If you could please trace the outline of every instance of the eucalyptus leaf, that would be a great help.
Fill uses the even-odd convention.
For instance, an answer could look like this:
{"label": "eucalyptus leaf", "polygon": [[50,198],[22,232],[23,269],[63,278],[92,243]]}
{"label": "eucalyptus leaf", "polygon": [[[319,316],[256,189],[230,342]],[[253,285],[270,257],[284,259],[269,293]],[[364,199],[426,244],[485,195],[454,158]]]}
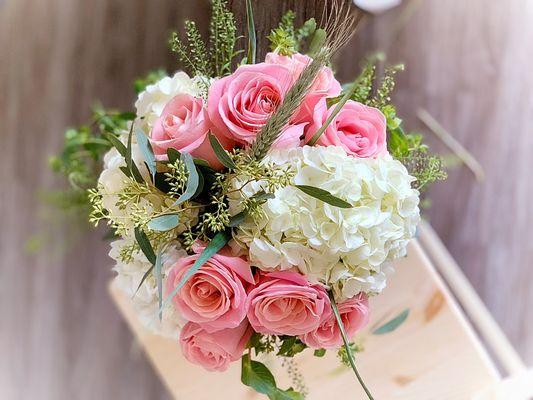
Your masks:
{"label": "eucalyptus leaf", "polygon": [[214,135],[210,134],[209,139],[211,145],[217,158],[220,162],[222,164],[229,169],[233,171],[236,167],[232,159]]}
{"label": "eucalyptus leaf", "polygon": [[313,186],[301,185],[294,185],[299,189],[305,193],[313,197],[333,206],[341,208],[352,208],[353,206],[349,203],[333,195],[327,191]]}
{"label": "eucalyptus leaf", "polygon": [[405,322],[408,316],[410,311],[409,309],[406,309],[394,318],[376,329],[372,333],[375,335],[379,335],[386,334],[392,332]]}
{"label": "eucalyptus leaf", "polygon": [[187,184],[185,192],[181,194],[174,204],[176,206],[181,204],[189,200],[193,197],[196,192],[199,185],[200,178],[194,162],[193,158],[190,154],[186,153],[181,153],[181,159],[184,163],[187,169],[188,173],[188,177]]}
{"label": "eucalyptus leaf", "polygon": [[136,227],[134,231],[136,240],[141,250],[144,254],[150,263],[155,264],[156,256],[151,244],[145,232],[138,227]]}
{"label": "eucalyptus leaf", "polygon": [[112,146],[116,148],[120,155],[124,156],[125,158],[126,154],[127,150],[125,145],[114,135],[110,133],[108,133],[103,136],[111,143]]}
{"label": "eucalyptus leaf", "polygon": [[156,167],[156,159],[151,145],[147,137],[143,131],[139,128],[136,128],[136,134],[137,142],[141,151],[142,152],[147,166],[150,172],[152,177],[152,181],[155,181]]}
{"label": "eucalyptus leaf", "polygon": [[227,226],[233,228],[238,226],[239,225],[245,220],[246,216],[246,212],[243,211],[231,217]]}
{"label": "eucalyptus leaf", "polygon": [[143,284],[153,271],[154,269],[154,265],[152,265],[143,275],[132,297],[134,297],[137,293]]}
{"label": "eucalyptus leaf", "polygon": [[179,216],[176,214],[170,214],[166,215],[163,215],[155,218],[150,221],[147,226],[152,230],[163,232],[168,231],[175,228],[179,223]]}
{"label": "eucalyptus leaf", "polygon": [[163,290],[163,286],[162,279],[163,281],[162,272],[162,256],[160,250],[157,254],[156,259],[154,266],[154,273],[156,280],[157,284],[158,298],[159,311],[158,313],[160,322],[162,319],[162,312]]}
{"label": "eucalyptus leaf", "polygon": [[214,237],[189,269],[183,276],[180,281],[164,301],[160,308],[161,313],[163,309],[181,289],[188,280],[212,257],[227,244],[231,237],[232,236],[224,232],[219,232]]}

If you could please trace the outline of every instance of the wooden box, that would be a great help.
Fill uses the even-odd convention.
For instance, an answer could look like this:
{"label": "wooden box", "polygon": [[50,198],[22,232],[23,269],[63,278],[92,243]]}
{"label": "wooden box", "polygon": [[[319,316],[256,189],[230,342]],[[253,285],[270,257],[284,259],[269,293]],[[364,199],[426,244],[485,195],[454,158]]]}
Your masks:
{"label": "wooden box", "polygon": [[[395,273],[389,280],[389,285],[382,295],[371,299],[372,318],[368,328],[360,336],[365,350],[356,356],[359,369],[377,400],[397,399],[446,400],[473,399],[484,390],[500,381],[500,376],[494,363],[436,270],[419,241],[413,241],[409,249],[408,256],[395,264]],[[112,296],[163,381],[175,399],[265,399],[240,383],[240,362],[235,363],[226,373],[209,373],[185,360],[181,354],[178,343],[148,333],[139,325],[128,297],[111,285]],[[309,389],[308,400],[331,398],[364,399],[364,394],[355,379],[351,370],[341,365],[334,351],[322,358],[315,358],[312,351],[307,351],[295,358]],[[370,333],[376,325],[393,317],[406,308],[410,308],[410,314],[405,323],[392,333],[377,336]],[[274,358],[264,360],[274,372],[280,388],[291,386],[287,373],[279,361]]]}

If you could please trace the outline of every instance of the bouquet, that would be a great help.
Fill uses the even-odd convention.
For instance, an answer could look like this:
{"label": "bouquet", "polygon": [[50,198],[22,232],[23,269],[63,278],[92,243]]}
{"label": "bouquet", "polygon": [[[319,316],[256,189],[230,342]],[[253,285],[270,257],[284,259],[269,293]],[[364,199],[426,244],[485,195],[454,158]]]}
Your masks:
{"label": "bouquet", "polygon": [[[288,12],[270,35],[271,51],[263,61],[257,61],[253,12],[249,1],[246,52],[237,52],[237,26],[225,0],[214,0],[209,45],[204,42],[194,22],[186,22],[186,40],[174,34],[169,43],[191,74],[181,71],[169,76],[158,71],[135,83],[139,93],[133,113],[97,110],[95,125],[67,131],[67,145],[62,155],[52,161],[56,169],[64,172],[91,203],[90,222],[105,221],[112,230],[111,257],[115,260],[116,284],[131,297],[140,321],[154,333],[175,338],[186,360],[210,371],[225,371],[232,362],[242,362],[242,382],[273,399],[303,399],[305,388],[280,389],[266,366],[256,359],[259,354],[273,352],[284,360],[310,348],[319,357],[327,351],[338,351],[371,397],[355,366],[353,337],[369,322],[369,297],[377,295],[385,288],[391,262],[404,255],[419,221],[419,191],[431,181],[444,177],[439,158],[429,154],[419,135],[405,133],[389,97],[398,67],[389,68],[379,83],[375,75],[376,57],[369,59],[353,83],[343,86],[337,81],[331,68],[331,57],[349,38],[359,20],[346,7],[333,2],[332,12],[319,24],[313,19],[296,29],[294,13]],[[92,183],[103,153],[103,167],[94,187],[85,192],[84,184]]]}

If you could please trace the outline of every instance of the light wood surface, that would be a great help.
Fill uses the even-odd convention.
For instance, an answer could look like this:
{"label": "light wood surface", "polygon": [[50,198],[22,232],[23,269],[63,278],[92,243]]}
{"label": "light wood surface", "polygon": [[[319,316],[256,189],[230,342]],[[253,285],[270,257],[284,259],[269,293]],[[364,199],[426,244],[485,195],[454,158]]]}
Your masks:
{"label": "light wood surface", "polygon": [[[359,336],[366,351],[357,355],[358,368],[376,399],[385,400],[463,400],[470,399],[498,381],[498,375],[487,354],[437,274],[418,242],[414,241],[410,246],[407,257],[395,263],[396,272],[386,292],[382,295],[371,299],[372,318],[368,328]],[[214,398],[259,399],[263,398],[240,384],[240,363],[234,363],[227,372],[213,374],[189,363],[182,357],[176,341],[150,334],[140,326],[132,307],[131,300],[118,289],[111,285],[112,295],[145,349],[158,372],[176,399],[191,399],[206,400]],[[350,369],[341,365],[334,352],[330,352],[323,358],[315,358],[310,350],[295,358],[309,391],[308,400],[316,400],[330,397],[337,398],[364,399],[364,395]],[[378,336],[370,334],[377,325],[397,315],[407,308],[411,309],[407,321],[392,333]],[[274,357],[266,360],[271,367],[280,385],[291,386],[287,372]],[[210,382],[206,386],[199,382]]]}
{"label": "light wood surface", "polygon": [[[87,121],[92,100],[101,99],[106,106],[129,107],[132,103],[131,81],[149,69],[165,66],[175,70],[174,58],[164,47],[170,29],[181,26],[183,17],[205,20],[209,4],[203,0],[0,0],[0,183],[1,240],[0,251],[0,399],[165,399],[169,397],[139,350],[133,344],[132,337],[107,295],[106,285],[111,275],[107,244],[100,242],[102,232],[85,233],[85,226],[73,226],[75,219],[66,220],[42,205],[38,195],[44,189],[62,185],[45,167],[47,157],[59,150],[63,128]],[[533,276],[532,215],[529,204],[533,194],[531,175],[533,91],[530,57],[533,52],[533,2],[525,0],[475,0],[467,1],[409,0],[399,9],[364,23],[356,40],[339,61],[339,73],[346,79],[354,75],[355,65],[365,51],[380,48],[388,50],[392,61],[406,61],[407,71],[400,76],[396,98],[410,126],[423,127],[416,118],[417,107],[424,107],[481,161],[486,173],[486,183],[478,185],[466,169],[453,170],[448,181],[432,190],[431,222],[527,362],[533,363]],[[258,21],[277,17],[287,5],[309,14],[316,10],[318,1],[255,0]],[[45,238],[43,249],[34,256],[24,250],[26,243],[35,233]],[[242,0],[233,0],[233,8],[243,16]]]}

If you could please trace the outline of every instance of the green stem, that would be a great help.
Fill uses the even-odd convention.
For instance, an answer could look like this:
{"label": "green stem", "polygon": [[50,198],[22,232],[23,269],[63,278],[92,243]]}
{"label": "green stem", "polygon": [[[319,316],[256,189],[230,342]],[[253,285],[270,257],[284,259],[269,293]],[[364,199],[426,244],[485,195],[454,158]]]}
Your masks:
{"label": "green stem", "polygon": [[357,369],[352,351],[351,350],[340,314],[332,292],[331,290],[328,292],[332,308],[338,324],[347,354],[349,362],[356,377],[361,386],[365,392],[369,400],[374,400],[374,398],[367,387]]}

